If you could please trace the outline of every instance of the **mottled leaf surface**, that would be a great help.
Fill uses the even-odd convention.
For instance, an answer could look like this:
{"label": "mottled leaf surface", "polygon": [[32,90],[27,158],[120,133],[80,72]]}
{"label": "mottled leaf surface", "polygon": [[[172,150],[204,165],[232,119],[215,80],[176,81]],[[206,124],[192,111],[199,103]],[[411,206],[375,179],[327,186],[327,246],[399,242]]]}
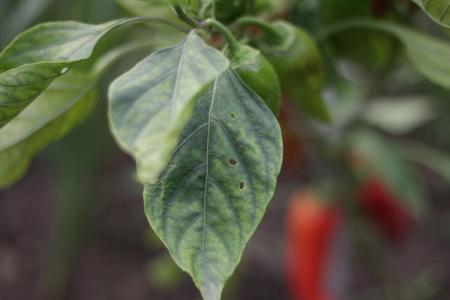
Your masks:
{"label": "mottled leaf surface", "polygon": [[191,115],[195,97],[211,83],[214,79],[228,68],[228,60],[218,51],[206,45],[200,37],[193,30],[184,41],[174,47],[163,49],[154,53],[139,63],[112,83],[109,90],[110,106],[110,122],[113,133],[121,147],[137,160],[138,176],[142,182],[153,182],[167,163],[171,154],[175,148],[180,134]]}
{"label": "mottled leaf surface", "polygon": [[121,19],[98,25],[92,25],[70,21],[46,23],[35,26],[21,34],[6,47],[0,54],[0,128],[4,125],[34,100],[54,79],[68,71],[72,64],[90,57],[98,41],[109,31],[123,24],[139,20],[137,17],[128,19]]}
{"label": "mottled leaf surface", "polygon": [[450,28],[450,0],[413,0],[416,4],[420,6],[435,22],[445,27]]}
{"label": "mottled leaf surface", "polygon": [[192,118],[184,130],[173,156],[155,184],[146,185],[144,194],[145,212],[150,224],[163,241],[179,266],[190,274],[206,300],[218,300],[225,282],[232,273],[239,261],[245,246],[260,221],[273,194],[280,169],[282,157],[281,133],[275,117],[261,99],[251,90],[246,87],[233,71],[229,70],[218,78],[207,92],[198,99]]}

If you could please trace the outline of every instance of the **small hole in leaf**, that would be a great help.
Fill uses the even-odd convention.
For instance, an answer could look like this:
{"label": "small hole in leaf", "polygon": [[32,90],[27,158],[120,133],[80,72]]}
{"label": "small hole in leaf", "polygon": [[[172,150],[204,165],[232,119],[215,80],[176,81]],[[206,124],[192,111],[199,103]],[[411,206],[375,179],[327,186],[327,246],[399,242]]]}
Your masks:
{"label": "small hole in leaf", "polygon": [[230,158],[228,162],[229,162],[229,164],[234,166],[235,164],[236,166],[237,162],[235,159],[231,158]]}
{"label": "small hole in leaf", "polygon": [[67,72],[68,71],[68,67],[64,67],[60,72],[60,74],[63,74]]}
{"label": "small hole in leaf", "polygon": [[235,117],[237,116],[233,113],[230,113],[230,117],[233,119],[237,118]]}
{"label": "small hole in leaf", "polygon": [[240,182],[240,186],[239,184],[240,189],[244,189],[245,185],[244,182]]}

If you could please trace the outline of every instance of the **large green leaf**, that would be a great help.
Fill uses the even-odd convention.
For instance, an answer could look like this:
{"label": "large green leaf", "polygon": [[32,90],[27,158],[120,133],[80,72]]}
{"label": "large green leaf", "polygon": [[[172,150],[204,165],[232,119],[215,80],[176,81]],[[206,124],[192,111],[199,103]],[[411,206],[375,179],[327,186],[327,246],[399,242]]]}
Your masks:
{"label": "large green leaf", "polygon": [[96,96],[95,83],[112,63],[125,54],[137,48],[141,48],[144,44],[132,44],[112,50],[98,60],[94,65],[89,61],[85,65],[73,68],[66,74],[58,78],[26,108],[0,129],[0,184],[0,188],[9,186],[22,176],[27,169],[33,157],[49,143],[58,139],[64,135],[88,116],[95,104]]}
{"label": "large green leaf", "polygon": [[137,162],[138,176],[142,182],[153,182],[167,163],[175,147],[181,132],[191,115],[195,97],[211,83],[214,79],[228,68],[229,62],[219,51],[206,45],[200,37],[193,30],[184,41],[174,47],[161,50],[156,52],[139,63],[132,69],[117,79],[111,84],[109,92],[110,104],[110,118],[113,134],[123,149],[133,155]]}
{"label": "large green leaf", "polygon": [[450,28],[450,0],[413,0],[416,4],[420,6],[435,22],[447,28]]}
{"label": "large green leaf", "polygon": [[68,71],[74,62],[85,60],[90,57],[98,41],[108,32],[121,25],[140,20],[140,18],[130,18],[117,20],[98,25],[92,25],[69,21],[40,24],[22,33],[8,46],[0,54],[0,128],[8,122],[35,99],[54,79]]}
{"label": "large green leaf", "polygon": [[364,27],[372,29],[385,31],[397,37],[404,45],[408,56],[414,66],[420,73],[431,81],[445,88],[450,89],[450,62],[450,43],[426,35],[394,23],[377,21],[365,19],[358,19],[356,20],[351,20],[336,24],[324,31],[322,37],[331,35],[341,31],[360,27]]}
{"label": "large green leaf", "polygon": [[282,159],[281,133],[275,117],[258,96],[244,85],[233,71],[229,70],[217,79],[207,93],[199,98],[192,118],[184,130],[180,141],[170,161],[155,184],[145,186],[144,198],[146,215],[153,228],[166,245],[174,259],[181,268],[190,274],[205,300],[218,300],[225,282],[237,265],[247,242],[261,220],[267,205],[273,194]]}

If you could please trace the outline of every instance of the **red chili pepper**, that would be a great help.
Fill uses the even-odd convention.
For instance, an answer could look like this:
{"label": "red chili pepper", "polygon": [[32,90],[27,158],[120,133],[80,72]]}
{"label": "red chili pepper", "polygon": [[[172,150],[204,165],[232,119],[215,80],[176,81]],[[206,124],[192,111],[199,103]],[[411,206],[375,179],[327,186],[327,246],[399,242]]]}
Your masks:
{"label": "red chili pepper", "polygon": [[375,225],[379,232],[392,241],[399,241],[403,239],[410,230],[414,222],[412,217],[405,208],[401,206],[400,200],[391,193],[381,180],[373,178],[368,180],[359,187],[357,198],[363,212],[371,221]]}
{"label": "red chili pepper", "polygon": [[288,208],[286,219],[287,232],[286,251],[286,267],[288,282],[293,300],[328,300],[333,299],[326,290],[323,284],[325,273],[327,260],[332,240],[341,221],[340,216],[335,208],[328,206],[323,203],[311,192],[296,192],[291,198]]}
{"label": "red chili pepper", "polygon": [[282,174],[289,176],[295,176],[299,174],[304,168],[304,147],[302,139],[299,132],[292,128],[292,123],[298,124],[292,112],[294,110],[292,106],[287,99],[283,96],[281,104],[280,116],[279,117],[283,140],[283,155]]}

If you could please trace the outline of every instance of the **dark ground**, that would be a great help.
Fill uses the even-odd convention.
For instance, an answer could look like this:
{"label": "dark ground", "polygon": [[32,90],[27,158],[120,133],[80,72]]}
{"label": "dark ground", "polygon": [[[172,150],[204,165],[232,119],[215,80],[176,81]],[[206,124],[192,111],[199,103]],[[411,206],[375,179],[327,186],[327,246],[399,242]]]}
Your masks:
{"label": "dark ground", "polygon": [[[100,196],[92,208],[93,213],[84,214],[77,228],[58,234],[55,216],[58,211],[58,197],[52,188],[58,180],[53,177],[45,158],[38,159],[23,180],[7,191],[0,194],[0,299],[15,300],[44,299],[84,300],[199,299],[197,292],[187,275],[183,275],[168,288],[152,282],[149,270],[152,261],[166,253],[159,244],[144,236],[150,235],[143,211],[139,188],[125,179],[123,170],[131,170],[132,163],[125,155],[115,152],[114,159],[102,171],[98,192]],[[428,184],[435,192],[432,214],[424,224],[419,224],[409,238],[401,244],[384,248],[384,271],[378,277],[367,262],[368,256],[350,246],[348,233],[345,229],[341,235],[335,254],[331,282],[342,295],[344,299],[379,299],[384,292],[394,289],[405,293],[404,299],[432,299],[441,300],[450,299],[450,228],[449,224],[450,206],[448,190],[440,180],[431,176]],[[284,207],[289,194],[295,187],[294,181],[281,178],[277,193],[269,207],[268,212],[246,250],[238,270],[225,294],[228,299],[288,299],[283,276],[283,225]],[[69,246],[59,246],[58,237],[78,231],[84,231],[71,240],[67,237],[66,242]],[[425,297],[415,297],[421,293]],[[415,295],[410,298],[408,292]]]}

